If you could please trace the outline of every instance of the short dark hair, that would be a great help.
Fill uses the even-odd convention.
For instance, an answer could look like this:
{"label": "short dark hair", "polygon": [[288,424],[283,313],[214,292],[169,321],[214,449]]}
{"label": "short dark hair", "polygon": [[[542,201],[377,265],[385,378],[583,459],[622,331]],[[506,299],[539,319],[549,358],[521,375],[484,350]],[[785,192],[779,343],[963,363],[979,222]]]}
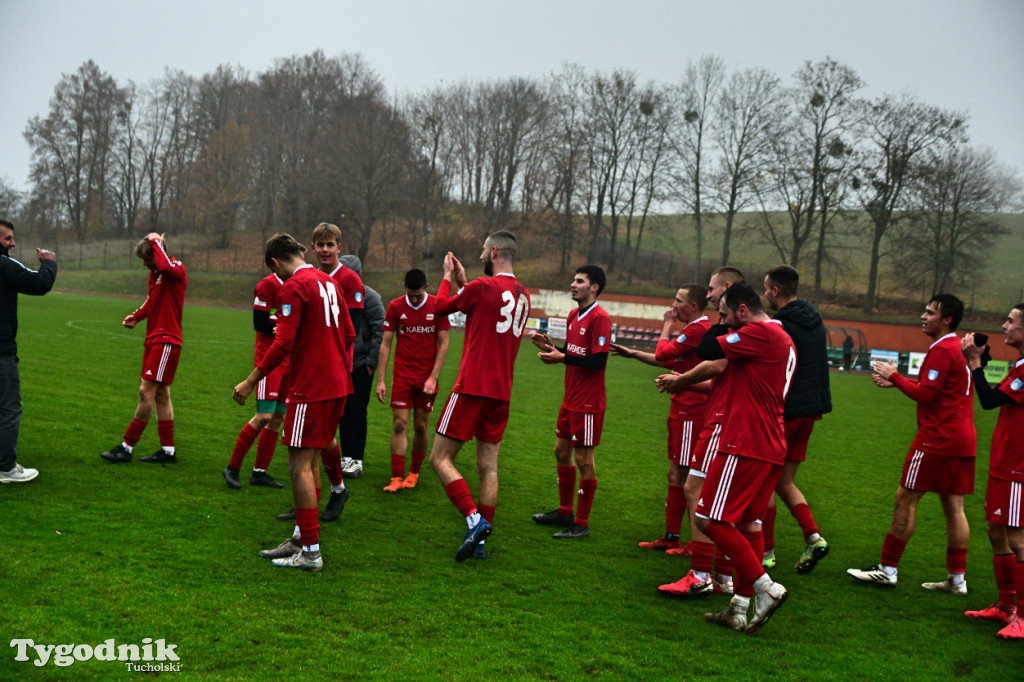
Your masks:
{"label": "short dark hair", "polygon": [[799,272],[792,266],[787,264],[783,264],[771,268],[767,273],[767,277],[772,284],[779,289],[779,295],[785,298],[791,298],[797,295],[799,280]]}
{"label": "short dark hair", "polygon": [[955,331],[958,327],[962,319],[964,311],[963,301],[954,295],[945,293],[933,296],[929,303],[934,303],[942,318],[951,317],[950,331]]}
{"label": "short dark hair", "polygon": [[503,259],[511,262],[514,258],[517,252],[517,241],[514,235],[510,232],[506,230],[499,230],[489,235],[485,241],[489,241],[492,247],[496,248]]}
{"label": "short dark hair", "polygon": [[606,276],[602,268],[596,265],[591,264],[587,264],[577,268],[574,274],[582,274],[586,276],[591,284],[598,284],[598,290],[597,295],[600,295],[604,288],[606,283]]}
{"label": "short dark hair", "polygon": [[720,300],[731,310],[735,312],[741,305],[745,305],[752,314],[760,313],[764,311],[760,295],[755,290],[752,286],[745,282],[737,282],[728,287],[723,294]]}
{"label": "short dark hair", "polygon": [[741,270],[732,266],[723,266],[718,268],[711,273],[711,277],[717,276],[729,283],[734,284],[746,280]]}
{"label": "short dark hair", "polygon": [[422,270],[416,269],[412,269],[407,271],[404,278],[404,286],[407,290],[414,291],[425,288],[427,284],[427,276]]}
{"label": "short dark hair", "polygon": [[702,285],[695,283],[681,285],[680,289],[684,291],[684,294],[687,301],[698,304],[698,309],[703,310],[707,304],[707,289]]}
{"label": "short dark hair", "polygon": [[295,240],[290,234],[284,233],[278,233],[271,236],[267,241],[265,245],[265,264],[269,267],[273,266],[272,259],[283,260],[291,260],[302,257],[305,247]]}
{"label": "short dark hair", "polygon": [[0,226],[6,227],[12,231],[14,230],[14,225],[10,221],[4,220],[0,220]]}
{"label": "short dark hair", "polygon": [[1024,302],[1015,305],[1013,309],[1013,310],[1017,310],[1021,312],[1023,317],[1024,315]]}

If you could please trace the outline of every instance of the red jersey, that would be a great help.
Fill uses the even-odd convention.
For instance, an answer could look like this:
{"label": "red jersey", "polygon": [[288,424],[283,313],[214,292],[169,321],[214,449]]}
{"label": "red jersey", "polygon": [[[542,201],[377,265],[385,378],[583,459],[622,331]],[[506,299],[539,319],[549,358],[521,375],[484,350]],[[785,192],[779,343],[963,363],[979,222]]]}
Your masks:
{"label": "red jersey", "polygon": [[453,392],[506,401],[510,401],[514,366],[530,310],[530,297],[528,291],[512,274],[502,274],[481,278],[468,283],[460,293],[449,297],[451,283],[447,280],[442,281],[437,296],[436,314],[446,315],[459,311],[466,315],[466,332],[459,372]]}
{"label": "red jersey", "polygon": [[316,402],[342,397],[352,393],[351,358],[354,335],[349,321],[347,334],[343,323],[348,318],[340,304],[336,283],[331,277],[307,264],[299,267],[290,278],[285,281],[280,291],[280,309],[275,341],[256,366],[266,375],[286,359],[290,359],[286,380],[291,387],[285,403],[290,404]]}
{"label": "red jersey", "polygon": [[721,376],[728,379],[728,411],[723,422],[719,443],[718,452],[766,461],[778,465],[785,464],[786,444],[783,416],[786,396],[796,365],[796,351],[789,336],[777,320],[747,323],[739,329],[717,339],[730,363]]}
{"label": "red jersey", "polygon": [[353,270],[340,263],[329,275],[340,285],[342,295],[348,309],[364,309],[365,288],[359,275]]}
{"label": "red jersey", "polygon": [[[724,374],[712,379],[711,388],[706,398],[704,416],[704,424],[719,424],[723,422],[729,399],[729,377]],[[711,325],[705,333],[711,335],[717,339],[731,333],[730,329],[722,323]],[[702,361],[698,356],[697,365]]]}
{"label": "red jersey", "polygon": [[[567,357],[587,357],[608,352],[611,332],[611,322],[607,312],[595,302],[582,315],[578,307],[568,315],[565,353]],[[605,375],[605,368],[593,369],[566,364],[564,384],[565,390],[562,405],[567,410],[589,413],[603,412],[606,408]]]}
{"label": "red jersey", "polygon": [[974,457],[976,453],[976,432],[973,417],[973,387],[971,375],[962,352],[960,340],[953,332],[933,343],[921,364],[917,382],[894,373],[889,379],[895,386],[917,402],[918,431],[911,447],[929,454],[960,457]]}
{"label": "red jersey", "polygon": [[186,267],[179,261],[168,256],[161,241],[157,239],[152,239],[156,271],[150,271],[147,300],[133,314],[137,321],[147,319],[145,344],[149,345],[158,343],[182,346],[182,325],[183,305],[187,283]]}
{"label": "red jersey", "polygon": [[[665,364],[677,372],[684,373],[702,362],[695,353],[697,345],[711,326],[708,316],[703,316],[688,324],[677,337],[669,339],[659,339],[655,354],[656,360]],[[684,391],[671,395],[670,418],[682,421],[703,421],[705,417],[705,410],[708,399],[708,395],[691,391]]]}
{"label": "red jersey", "polygon": [[996,478],[1024,483],[1024,444],[1021,439],[1024,432],[1024,358],[1020,358],[1011,368],[997,388],[1011,398],[1012,404],[1001,406],[993,436],[989,474]]}
{"label": "red jersey", "polygon": [[447,315],[440,315],[436,313],[437,297],[427,294],[418,307],[413,307],[406,296],[399,297],[390,302],[386,310],[383,328],[384,332],[393,332],[395,341],[395,355],[392,376],[406,378],[422,383],[429,377],[433,369],[438,350],[438,332],[450,329],[450,324]]}
{"label": "red jersey", "polygon": [[[266,312],[269,316],[271,322],[276,324],[278,318],[280,290],[284,282],[275,274],[270,274],[257,284],[254,293],[253,310]],[[256,335],[254,362],[258,362],[274,342],[275,335],[257,330]]]}

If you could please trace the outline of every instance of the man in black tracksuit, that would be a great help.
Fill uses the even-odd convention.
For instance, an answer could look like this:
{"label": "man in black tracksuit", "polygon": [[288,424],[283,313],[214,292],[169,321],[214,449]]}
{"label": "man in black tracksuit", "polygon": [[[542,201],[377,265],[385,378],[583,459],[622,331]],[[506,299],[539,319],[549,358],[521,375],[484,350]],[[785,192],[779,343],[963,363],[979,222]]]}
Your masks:
{"label": "man in black tracksuit", "polygon": [[18,323],[17,316],[18,294],[43,295],[51,289],[55,280],[57,270],[54,252],[36,248],[40,263],[40,271],[32,271],[8,255],[15,245],[13,224],[5,220],[0,220],[0,483],[28,482],[38,475],[38,470],[25,468],[17,462],[17,444],[22,410],[16,339]]}
{"label": "man in black tracksuit", "polygon": [[[786,460],[776,490],[800,525],[805,537],[806,547],[794,568],[799,573],[809,573],[829,551],[828,544],[819,532],[805,497],[795,484],[795,477],[800,463],[805,459],[808,441],[815,422],[832,410],[827,352],[827,333],[821,317],[809,302],[797,299],[799,273],[790,265],[779,265],[769,271],[764,282],[765,296],[771,308],[777,311],[774,317],[790,336],[796,349],[797,361],[787,396],[784,415],[787,444]],[[774,544],[775,500],[774,495],[763,522],[765,546],[764,565],[775,567]]]}

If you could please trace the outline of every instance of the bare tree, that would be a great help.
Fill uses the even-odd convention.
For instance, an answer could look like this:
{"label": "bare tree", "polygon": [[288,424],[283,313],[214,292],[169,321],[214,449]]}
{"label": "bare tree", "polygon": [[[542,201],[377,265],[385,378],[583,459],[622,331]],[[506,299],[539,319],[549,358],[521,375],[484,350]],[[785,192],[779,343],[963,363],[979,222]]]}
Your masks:
{"label": "bare tree", "polygon": [[704,218],[710,207],[706,192],[712,165],[708,157],[708,146],[714,124],[715,104],[726,75],[726,68],[723,59],[713,55],[705,55],[697,62],[689,62],[677,90],[677,116],[669,140],[675,156],[676,169],[673,173],[676,197],[694,218],[695,242],[696,280],[701,281],[705,232]]}
{"label": "bare tree", "polygon": [[867,292],[863,311],[870,314],[875,302],[883,240],[900,217],[899,210],[903,208],[906,190],[914,176],[915,162],[930,150],[962,141],[966,134],[966,121],[964,115],[925,104],[905,95],[898,98],[887,96],[863,105],[866,134],[865,148],[860,165],[859,187],[860,201],[870,219],[869,237],[871,245],[870,266]]}
{"label": "bare tree", "polygon": [[934,295],[976,278],[984,272],[986,257],[998,237],[1008,233],[998,214],[1020,196],[1021,184],[1017,175],[997,165],[994,152],[953,146],[940,152],[927,152],[920,161],[907,192],[909,219],[893,228],[894,262],[905,283],[917,286],[926,285]]}
{"label": "bare tree", "polygon": [[4,177],[0,176],[0,217],[7,220],[12,221],[18,216],[22,203],[22,193],[14,188],[12,184]]}
{"label": "bare tree", "polygon": [[90,59],[73,74],[63,76],[55,88],[46,119],[32,117],[23,135],[32,149],[32,164],[30,174],[36,190],[56,193],[50,204],[59,204],[78,241],[82,242],[87,232],[101,229],[105,226],[108,195],[109,166],[119,118],[125,103],[124,91]]}
{"label": "bare tree", "polygon": [[717,125],[713,132],[713,137],[720,155],[718,171],[715,176],[716,203],[722,208],[724,224],[721,264],[729,263],[735,218],[738,213],[751,205],[755,198],[754,185],[756,178],[768,170],[773,159],[773,141],[784,132],[789,111],[784,91],[777,76],[762,68],[756,68],[733,73],[714,106]]}

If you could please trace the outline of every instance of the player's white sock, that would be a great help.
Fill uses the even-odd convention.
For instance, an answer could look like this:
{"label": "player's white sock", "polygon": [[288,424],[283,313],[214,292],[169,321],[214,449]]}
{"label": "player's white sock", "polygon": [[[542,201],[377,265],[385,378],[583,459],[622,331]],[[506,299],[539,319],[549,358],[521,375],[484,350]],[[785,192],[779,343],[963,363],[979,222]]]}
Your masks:
{"label": "player's white sock", "polygon": [[352,461],[352,458],[350,457],[343,457],[343,461],[344,463],[348,463]]}
{"label": "player's white sock", "polygon": [[253,467],[253,473],[256,474],[266,473],[266,470]]}
{"label": "player's white sock", "polygon": [[879,564],[887,576],[891,576],[897,574],[897,567],[890,566],[883,564]]}
{"label": "player's white sock", "polygon": [[775,556],[774,549],[770,549],[772,550],[765,550],[763,556],[764,560],[773,559]]}
{"label": "player's white sock", "polygon": [[175,447],[173,446],[162,446],[163,451],[169,455],[174,455],[175,453]]}
{"label": "player's white sock", "polygon": [[731,600],[731,604],[737,606],[741,607],[743,610],[747,610],[749,608],[749,604],[750,598],[737,595],[734,595]]}
{"label": "player's white sock", "polygon": [[467,517],[466,518],[467,524],[470,529],[474,527],[481,521],[482,517],[478,512],[474,512]]}
{"label": "player's white sock", "polygon": [[126,450],[128,454],[132,454],[134,449],[134,446],[130,446],[123,442],[122,447]]}
{"label": "player's white sock", "polygon": [[336,486],[331,486],[331,489],[332,493],[337,493],[339,494],[345,491],[345,486],[343,482],[340,485]]}
{"label": "player's white sock", "polygon": [[309,546],[305,545],[302,546],[302,551],[307,552],[319,552],[319,543],[314,544]]}
{"label": "player's white sock", "polygon": [[709,573],[700,571],[693,571],[695,577],[702,581],[702,582],[706,582],[709,578]]}
{"label": "player's white sock", "polygon": [[965,581],[965,574],[961,573],[948,573],[948,578],[952,585],[959,585]]}
{"label": "player's white sock", "polygon": [[756,593],[761,594],[768,592],[768,589],[773,583],[772,579],[766,574],[764,574],[754,582],[753,586]]}
{"label": "player's white sock", "polygon": [[816,542],[821,539],[821,537],[820,533],[812,533],[807,539],[808,544],[812,544]]}

